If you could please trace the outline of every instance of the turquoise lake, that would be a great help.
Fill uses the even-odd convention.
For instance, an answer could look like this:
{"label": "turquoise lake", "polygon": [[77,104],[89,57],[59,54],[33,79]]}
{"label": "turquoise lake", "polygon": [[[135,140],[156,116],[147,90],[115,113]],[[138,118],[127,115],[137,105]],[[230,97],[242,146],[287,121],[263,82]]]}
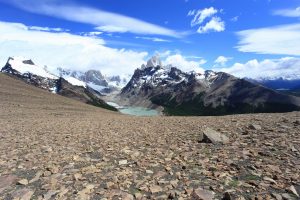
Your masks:
{"label": "turquoise lake", "polygon": [[140,116],[158,116],[159,114],[159,112],[157,110],[145,108],[143,107],[124,107],[117,104],[113,102],[106,102],[110,105],[113,106],[118,109],[121,113],[129,115]]}
{"label": "turquoise lake", "polygon": [[149,109],[141,107],[128,107],[120,109],[119,110],[120,112],[124,114],[132,115],[137,116],[155,116],[159,115],[159,112],[157,110]]}

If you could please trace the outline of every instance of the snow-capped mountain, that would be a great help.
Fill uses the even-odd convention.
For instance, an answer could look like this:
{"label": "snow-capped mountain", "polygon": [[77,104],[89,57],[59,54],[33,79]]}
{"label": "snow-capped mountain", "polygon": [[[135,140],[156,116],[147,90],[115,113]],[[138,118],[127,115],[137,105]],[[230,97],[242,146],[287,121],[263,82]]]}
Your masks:
{"label": "snow-capped mountain", "polygon": [[34,64],[33,60],[27,60],[23,58],[17,57],[10,57],[7,62],[5,66],[2,68],[1,72],[11,75],[23,80],[28,83],[37,87],[50,91],[54,93],[81,101],[86,103],[105,108],[112,110],[117,110],[111,106],[107,104],[100,98],[101,94],[90,87],[84,82],[74,77],[70,76],[61,77],[54,75],[47,71],[46,67],[42,67]]}
{"label": "snow-capped mountain", "polygon": [[98,70],[89,70],[85,72],[75,71],[58,68],[58,71],[59,75],[67,80],[74,78],[75,78],[90,87],[99,92],[104,93],[109,93],[113,91],[117,91],[120,90],[128,83],[130,76],[105,76]]}
{"label": "snow-capped mountain", "polygon": [[23,58],[19,57],[10,57],[7,62],[5,66],[2,68],[1,72],[11,74],[20,78],[31,84],[55,93],[57,89],[56,87],[57,79],[60,78],[56,76],[47,71],[48,70],[44,67],[38,66],[31,60],[27,60]]}
{"label": "snow-capped mountain", "polygon": [[300,98],[283,95],[259,85],[251,83],[243,79],[240,79],[223,72],[216,72],[209,70],[203,73],[189,72],[184,72],[175,67],[171,66],[163,67],[156,56],[147,62],[147,65],[142,65],[141,68],[136,69],[130,81],[121,91],[120,98],[127,99],[131,104],[149,106],[160,106],[164,107],[164,112],[168,114],[177,115],[217,115],[238,113],[261,112],[276,112],[300,110]]}

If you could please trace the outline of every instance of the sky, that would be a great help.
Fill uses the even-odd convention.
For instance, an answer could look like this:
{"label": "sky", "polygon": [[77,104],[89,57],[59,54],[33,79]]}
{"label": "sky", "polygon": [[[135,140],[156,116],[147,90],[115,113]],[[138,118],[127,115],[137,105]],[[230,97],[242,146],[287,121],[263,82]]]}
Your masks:
{"label": "sky", "polygon": [[136,0],[40,0],[0,0],[0,65],[4,65],[9,56],[19,56],[30,59],[41,65],[46,65],[50,71],[60,67],[73,70],[85,71],[89,69],[96,69],[107,75],[115,75],[130,74],[148,60],[151,56],[159,54],[164,64],[171,64],[185,71],[195,71],[202,72],[209,69],[227,72],[239,77],[260,78],[266,78],[283,77],[291,79],[300,78],[300,0]]}

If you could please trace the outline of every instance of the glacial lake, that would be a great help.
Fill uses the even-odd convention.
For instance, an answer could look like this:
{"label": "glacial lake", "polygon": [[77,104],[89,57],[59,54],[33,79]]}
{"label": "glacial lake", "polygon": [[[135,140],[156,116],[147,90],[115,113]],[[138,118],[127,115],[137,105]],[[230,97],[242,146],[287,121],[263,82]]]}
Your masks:
{"label": "glacial lake", "polygon": [[120,112],[124,114],[132,115],[137,116],[158,116],[159,114],[159,112],[157,110],[149,109],[141,107],[128,107],[120,109],[119,110]]}
{"label": "glacial lake", "polygon": [[107,102],[108,104],[117,108],[121,113],[129,115],[140,116],[158,116],[159,114],[159,112],[157,110],[145,108],[143,107],[124,107],[120,106],[117,104],[113,102]]}

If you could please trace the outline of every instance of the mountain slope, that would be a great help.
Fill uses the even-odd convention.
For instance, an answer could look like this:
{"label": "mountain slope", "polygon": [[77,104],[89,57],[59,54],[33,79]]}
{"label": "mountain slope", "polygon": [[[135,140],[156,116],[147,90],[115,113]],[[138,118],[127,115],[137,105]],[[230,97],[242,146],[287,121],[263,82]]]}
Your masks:
{"label": "mountain slope", "polygon": [[99,107],[114,111],[118,110],[112,106],[108,105],[106,102],[99,98],[101,94],[89,87],[85,87],[73,85],[69,83],[69,82],[62,78],[59,78],[57,84],[57,94],[77,100],[85,103],[93,105]]}
{"label": "mountain slope", "polygon": [[66,80],[64,78],[60,78],[50,73],[45,69],[41,67],[36,65],[30,60],[24,60],[20,58],[16,58],[10,57],[7,62],[5,66],[2,68],[1,72],[8,74],[8,75],[16,77],[30,84],[35,86],[73,99],[96,106],[115,111],[117,111],[117,109],[107,104],[100,98],[101,94],[89,87],[83,82],[79,80],[72,77],[67,77]]}
{"label": "mountain slope", "polygon": [[[292,96],[280,94],[275,91],[233,76],[226,73],[221,72],[205,71],[203,74],[194,72],[186,73],[174,67],[167,69],[159,65],[155,67],[148,65],[136,70],[131,80],[122,90],[120,96],[128,99],[133,104],[139,105],[149,101],[153,104],[163,106],[165,114],[174,115],[220,115],[242,113],[273,112],[287,112],[295,110],[300,110],[300,99]],[[158,63],[156,61],[147,63]],[[148,106],[149,102],[144,104]]]}

